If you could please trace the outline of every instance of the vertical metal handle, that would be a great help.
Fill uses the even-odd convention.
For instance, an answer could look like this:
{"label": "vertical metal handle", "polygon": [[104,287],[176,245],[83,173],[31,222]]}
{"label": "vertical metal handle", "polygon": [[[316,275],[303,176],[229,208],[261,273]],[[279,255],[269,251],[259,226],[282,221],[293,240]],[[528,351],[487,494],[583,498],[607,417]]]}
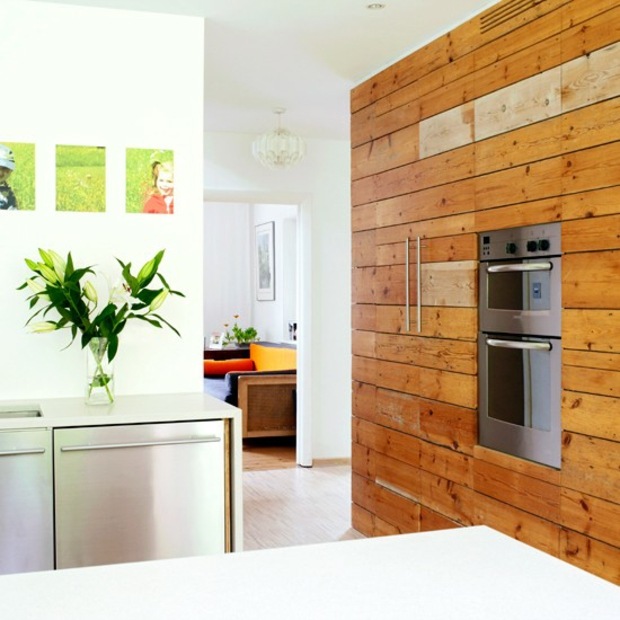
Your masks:
{"label": "vertical metal handle", "polygon": [[410,240],[408,236],[405,241],[405,332],[410,332],[410,283],[409,274],[410,268],[409,251]]}
{"label": "vertical metal handle", "polygon": [[417,332],[420,333],[422,328],[421,321],[421,251],[420,236],[418,236],[416,240],[417,244],[416,256],[417,266]]}

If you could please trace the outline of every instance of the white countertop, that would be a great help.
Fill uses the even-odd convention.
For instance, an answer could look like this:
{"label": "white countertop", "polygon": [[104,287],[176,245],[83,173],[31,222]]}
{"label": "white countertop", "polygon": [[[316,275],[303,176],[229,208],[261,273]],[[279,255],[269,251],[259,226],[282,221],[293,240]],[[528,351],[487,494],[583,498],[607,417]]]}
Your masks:
{"label": "white countertop", "polygon": [[38,618],[72,620],[122,619],[249,618],[312,620],[325,618],[459,620],[617,620],[620,616],[620,588],[485,526],[224,555],[24,574],[0,577],[0,612],[8,618]]}
{"label": "white countertop", "polygon": [[201,392],[194,393],[118,396],[111,405],[86,405],[84,398],[37,399],[27,400],[0,401],[0,412],[13,408],[41,408],[42,417],[14,418],[0,416],[0,430],[36,428],[50,428],[72,426],[86,426],[112,424],[122,424],[234,418],[240,420],[241,410]]}

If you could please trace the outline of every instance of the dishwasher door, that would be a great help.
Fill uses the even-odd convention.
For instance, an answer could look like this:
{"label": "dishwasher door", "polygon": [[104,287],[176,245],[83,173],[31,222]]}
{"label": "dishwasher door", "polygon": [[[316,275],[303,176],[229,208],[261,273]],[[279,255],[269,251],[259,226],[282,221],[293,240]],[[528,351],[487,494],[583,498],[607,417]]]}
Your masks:
{"label": "dishwasher door", "polygon": [[225,457],[223,420],[214,421],[127,425],[57,429],[54,434],[56,530],[56,568],[65,568],[221,553],[225,551]]}
{"label": "dishwasher door", "polygon": [[33,430],[7,431],[0,432],[0,574],[48,570],[54,569],[52,454],[52,435],[50,430]]}

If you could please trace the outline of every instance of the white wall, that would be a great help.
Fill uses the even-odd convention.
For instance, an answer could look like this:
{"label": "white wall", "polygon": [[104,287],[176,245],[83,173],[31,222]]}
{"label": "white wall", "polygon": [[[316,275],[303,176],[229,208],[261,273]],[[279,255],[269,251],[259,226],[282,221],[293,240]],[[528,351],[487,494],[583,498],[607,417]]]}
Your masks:
{"label": "white wall", "polygon": [[[183,332],[181,340],[168,330],[159,330],[144,324],[130,324],[123,330],[117,361],[116,393],[151,393],[201,390],[202,300],[202,128],[204,24],[202,19],[4,0],[0,6],[3,97],[0,109],[0,141],[32,142],[36,144],[36,212],[0,212],[0,286],[2,301],[0,376],[0,398],[81,396],[84,388],[85,356],[78,343],[61,352],[70,339],[65,332],[32,336],[23,328],[29,314],[24,292],[15,290],[28,274],[23,258],[36,257],[37,247],[52,248],[63,254],[70,250],[76,262],[96,265],[110,274],[115,269],[114,256],[139,266],[162,248],[167,249],[161,271],[173,286],[187,293],[187,299],[173,298],[162,307],[161,313]],[[56,213],[55,208],[54,148],[56,144],[105,145],[107,153],[107,212],[102,214]],[[126,147],[167,148],[175,150],[175,216],[129,215],[124,212],[124,155]]]}
{"label": "white wall", "polygon": [[[274,222],[275,292],[275,297],[273,301],[257,301],[256,296],[256,277],[253,284],[253,318],[262,340],[275,342],[279,342],[286,339],[287,335],[285,328],[285,309],[290,309],[292,295],[292,306],[295,307],[295,292],[294,283],[289,278],[285,278],[285,267],[296,275],[296,258],[295,254],[296,246],[294,239],[285,239],[285,221],[296,220],[297,216],[297,206],[291,205],[275,205],[259,204],[254,206],[253,211],[254,226],[270,222]],[[252,253],[252,272],[256,274],[255,252]],[[295,235],[295,228],[291,231],[289,226],[288,235]],[[294,315],[287,318],[295,319]]]}
{"label": "white wall", "polygon": [[204,335],[208,340],[213,332],[220,333],[226,330],[224,325],[233,323],[235,314],[240,315],[240,325],[246,327],[253,322],[252,311],[251,246],[250,239],[251,215],[248,203],[207,203],[204,208]]}
{"label": "white wall", "polygon": [[331,458],[349,456],[350,450],[351,381],[350,295],[350,145],[348,141],[308,140],[307,158],[293,169],[277,171],[265,170],[252,158],[250,145],[255,136],[242,134],[206,133],[205,138],[205,199],[257,202],[302,203],[301,215],[302,227],[311,226],[311,246],[306,248],[304,238],[299,239],[301,254],[309,256],[311,263],[311,281],[307,292],[311,298],[310,317],[299,316],[300,329],[310,330],[312,366],[311,370],[312,446],[314,458]]}

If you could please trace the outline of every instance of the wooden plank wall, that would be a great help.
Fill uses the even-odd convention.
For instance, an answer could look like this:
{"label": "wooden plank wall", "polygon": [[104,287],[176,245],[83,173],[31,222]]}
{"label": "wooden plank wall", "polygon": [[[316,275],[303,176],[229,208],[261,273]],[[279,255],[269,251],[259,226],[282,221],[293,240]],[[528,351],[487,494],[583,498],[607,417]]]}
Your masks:
{"label": "wooden plank wall", "polygon": [[[515,3],[506,0],[429,44],[355,88],[351,96],[353,272],[353,526],[367,535],[384,535],[484,523],[616,583],[620,583],[620,42],[620,7],[617,0],[540,0],[518,4],[525,8],[512,18],[496,20],[497,10]],[[563,231],[563,428],[562,467],[559,471],[477,446],[477,231],[561,220]],[[421,328],[417,332],[415,241],[410,244],[411,327],[405,327],[405,239],[421,236]]]}

